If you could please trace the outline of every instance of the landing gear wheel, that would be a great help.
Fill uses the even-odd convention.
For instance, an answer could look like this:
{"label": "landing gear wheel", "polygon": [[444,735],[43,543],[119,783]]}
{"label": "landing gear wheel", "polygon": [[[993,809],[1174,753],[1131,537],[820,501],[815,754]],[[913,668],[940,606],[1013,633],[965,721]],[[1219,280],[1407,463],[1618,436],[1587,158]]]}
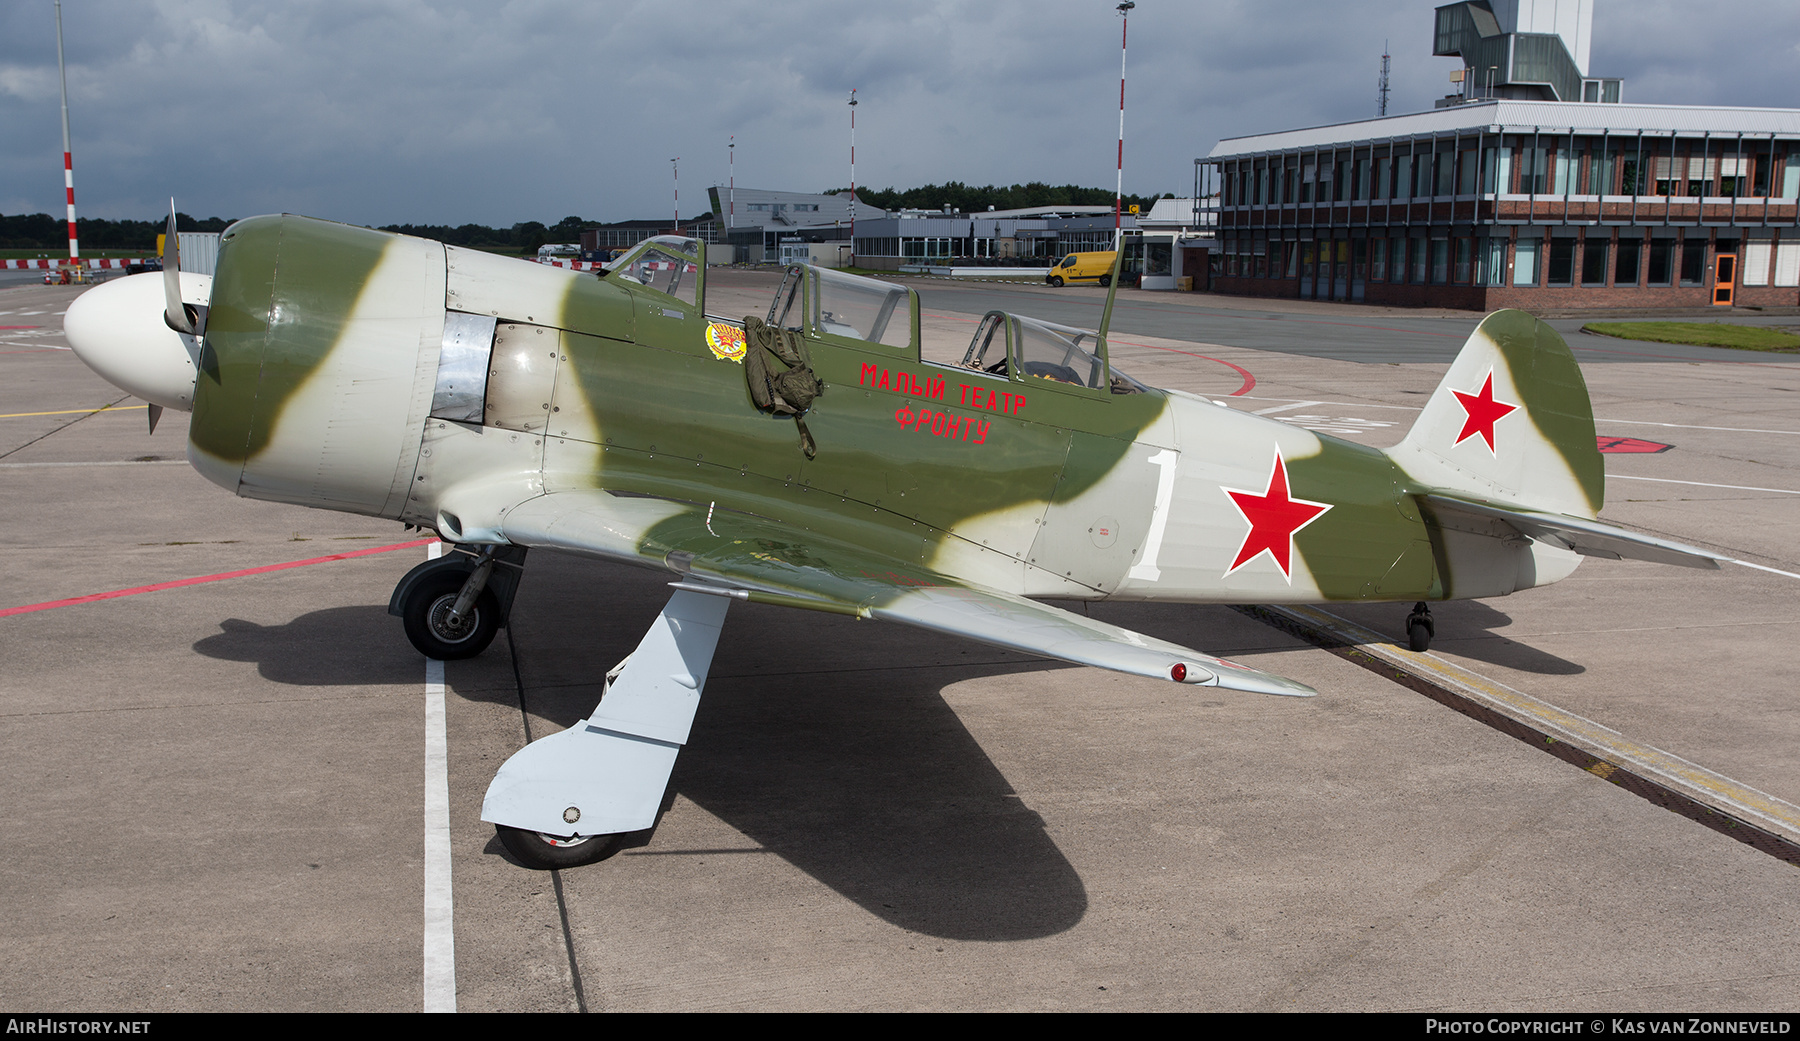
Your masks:
{"label": "landing gear wheel", "polygon": [[566,838],[496,824],[497,835],[503,846],[524,865],[533,869],[546,870],[576,867],[602,860],[616,850],[623,836],[615,834]]}
{"label": "landing gear wheel", "polygon": [[1110,287],[1112,280],[1112,276],[1108,274],[1099,277],[1098,282],[1099,286],[1104,287]]}
{"label": "landing gear wheel", "polygon": [[479,655],[491,643],[499,626],[500,608],[492,592],[484,589],[460,624],[452,624],[450,615],[469,572],[458,569],[450,569],[428,575],[413,587],[402,606],[404,630],[413,646],[427,657],[443,660],[461,660]]}
{"label": "landing gear wheel", "polygon": [[1428,606],[1423,602],[1417,602],[1412,612],[1405,621],[1411,651],[1422,653],[1428,650],[1435,633],[1435,628]]}
{"label": "landing gear wheel", "polygon": [[1047,282],[1053,287],[1061,288],[1064,284],[1064,280],[1059,276],[1053,275],[1048,277]]}

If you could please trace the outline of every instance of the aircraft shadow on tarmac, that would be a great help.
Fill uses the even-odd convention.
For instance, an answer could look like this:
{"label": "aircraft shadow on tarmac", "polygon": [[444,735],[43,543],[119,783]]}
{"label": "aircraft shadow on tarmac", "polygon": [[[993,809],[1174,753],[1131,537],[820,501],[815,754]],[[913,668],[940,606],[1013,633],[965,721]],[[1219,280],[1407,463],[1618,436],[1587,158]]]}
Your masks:
{"label": "aircraft shadow on tarmac", "polygon": [[[282,625],[265,625],[233,617],[218,622],[221,632],[194,642],[194,651],[215,659],[256,663],[260,677],[273,682],[303,686],[327,685],[346,686],[419,683],[422,676],[421,658],[405,639],[398,620],[387,615],[385,604],[326,608],[302,614]],[[389,638],[371,638],[390,631]]]}
{"label": "aircraft shadow on tarmac", "polygon": [[[1050,936],[1076,926],[1087,910],[1086,888],[1035,812],[1025,805],[945,700],[943,690],[966,680],[1058,670],[1065,667],[911,629],[756,605],[733,606],[689,743],[678,761],[669,792],[679,794],[880,918],[917,933],[946,939],[1004,941]],[[534,552],[507,631],[477,660],[450,663],[447,677],[453,694],[468,701],[518,705],[511,652],[516,651],[535,738],[573,724],[593,710],[605,672],[632,650],[665,601],[670,575],[570,558]],[[422,683],[423,666],[384,604],[317,609],[275,626],[231,618],[193,647],[211,658],[255,663],[265,681],[304,686]],[[626,856],[687,855],[664,837],[622,853]]]}
{"label": "aircraft shadow on tarmac", "polygon": [[[1481,601],[1466,600],[1445,602],[1431,605],[1437,630],[1432,649],[1530,674],[1556,676],[1580,675],[1586,671],[1585,666],[1496,632],[1513,624],[1511,616]],[[1407,604],[1339,605],[1326,608],[1389,636],[1396,645],[1407,643],[1401,626],[1406,616]]]}
{"label": "aircraft shadow on tarmac", "polygon": [[[732,607],[690,740],[677,763],[670,789],[883,920],[918,933],[945,939],[1003,941],[1045,937],[1073,928],[1087,912],[1086,888],[1035,812],[1024,804],[945,699],[942,691],[964,680],[1044,672],[1064,667],[912,629],[742,603]],[[561,727],[591,711],[603,673],[630,651],[662,605],[669,575],[560,560],[554,570],[528,577],[513,616],[513,634],[530,712]],[[685,855],[693,851],[669,848],[666,836],[621,856]],[[581,618],[578,639],[569,639],[568,618]]]}

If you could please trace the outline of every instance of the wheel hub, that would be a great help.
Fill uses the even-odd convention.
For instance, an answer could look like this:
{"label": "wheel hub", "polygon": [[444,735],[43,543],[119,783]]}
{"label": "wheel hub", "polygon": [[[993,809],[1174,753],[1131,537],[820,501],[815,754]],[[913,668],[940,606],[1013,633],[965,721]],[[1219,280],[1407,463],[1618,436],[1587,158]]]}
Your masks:
{"label": "wheel hub", "polygon": [[479,625],[479,607],[472,607],[458,622],[451,619],[457,598],[457,594],[447,594],[434,601],[428,613],[428,624],[434,636],[446,643],[452,644],[464,642],[475,633]]}

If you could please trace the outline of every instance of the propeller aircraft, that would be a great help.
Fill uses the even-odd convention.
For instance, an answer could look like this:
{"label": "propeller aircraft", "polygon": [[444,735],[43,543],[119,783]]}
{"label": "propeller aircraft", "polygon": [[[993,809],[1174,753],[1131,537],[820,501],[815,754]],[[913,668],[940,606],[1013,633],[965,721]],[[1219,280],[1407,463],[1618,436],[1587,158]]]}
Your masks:
{"label": "propeller aircraft", "polygon": [[677,754],[687,739],[729,605],[740,600],[896,622],[1056,659],[1181,683],[1283,695],[1313,695],[1306,685],[1069,611],[1045,600],[1222,603],[1412,602],[1410,640],[1421,651],[1433,635],[1428,601],[1498,596],[1563,579],[1587,555],[1716,568],[1720,556],[1597,521],[1606,488],[1585,383],[1569,349],[1551,328],[1522,311],[1495,312],[1476,328],[1403,442],[1381,451],[1138,382],[1109,363],[1110,293],[1098,332],[995,310],[984,316],[959,365],[924,360],[918,293],[900,285],[809,266],[789,267],[766,316],[709,314],[705,243],[672,235],[648,240],[595,276],[322,220],[285,215],[248,218],[224,231],[213,277],[165,269],[99,285],[70,306],[64,328],[79,357],[108,381],[150,402],[152,429],[163,408],[191,411],[187,457],[204,477],[242,496],[388,518],[437,532],[451,552],[415,567],[396,587],[389,606],[421,653],[444,660],[478,655],[506,622],[529,549],[551,549],[664,570],[672,596],[585,721],[526,745],[498,770],[481,811],[513,854],[533,868],[588,863],[654,822]]}

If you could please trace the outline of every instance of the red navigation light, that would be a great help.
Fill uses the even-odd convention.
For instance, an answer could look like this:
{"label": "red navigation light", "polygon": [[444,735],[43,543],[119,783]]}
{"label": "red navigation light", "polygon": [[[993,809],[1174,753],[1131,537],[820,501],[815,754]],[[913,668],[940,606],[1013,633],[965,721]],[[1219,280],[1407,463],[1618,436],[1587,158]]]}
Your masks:
{"label": "red navigation light", "polygon": [[1184,682],[1187,676],[1187,666],[1183,663],[1178,662],[1173,665],[1170,671],[1171,678],[1176,682]]}

